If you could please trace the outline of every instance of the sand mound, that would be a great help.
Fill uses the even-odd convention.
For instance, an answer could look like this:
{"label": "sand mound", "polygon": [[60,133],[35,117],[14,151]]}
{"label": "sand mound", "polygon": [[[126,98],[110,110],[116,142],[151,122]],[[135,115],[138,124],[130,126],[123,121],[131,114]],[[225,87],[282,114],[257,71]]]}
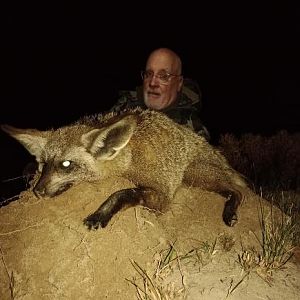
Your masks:
{"label": "sand mound", "polygon": [[[141,288],[150,282],[144,275],[149,275],[158,290],[162,290],[167,299],[226,299],[269,299],[298,299],[300,291],[300,278],[298,266],[289,262],[284,270],[277,271],[272,277],[272,282],[261,278],[253,272],[246,276],[237,259],[243,248],[254,247],[258,249],[259,245],[254,235],[260,236],[260,228],[258,214],[259,202],[257,196],[249,196],[239,210],[240,220],[235,227],[229,228],[222,221],[222,212],[224,205],[224,198],[216,194],[203,191],[199,189],[183,187],[178,191],[170,211],[163,215],[158,215],[142,207],[130,208],[115,215],[106,228],[95,231],[88,231],[81,221],[92,212],[113,192],[121,188],[130,187],[130,183],[122,179],[115,179],[97,184],[85,183],[74,187],[58,197],[50,199],[38,199],[29,191],[24,192],[19,200],[0,209],[0,254],[2,258],[0,265],[0,299],[7,299],[132,299],[138,299],[135,284]],[[168,257],[171,261],[176,255],[182,257],[168,263],[162,259]]]}

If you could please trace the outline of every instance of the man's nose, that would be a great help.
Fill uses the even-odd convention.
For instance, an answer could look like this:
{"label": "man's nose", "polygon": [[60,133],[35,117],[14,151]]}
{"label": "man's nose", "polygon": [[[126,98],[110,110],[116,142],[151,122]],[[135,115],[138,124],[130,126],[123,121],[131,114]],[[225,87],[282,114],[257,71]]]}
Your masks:
{"label": "man's nose", "polygon": [[154,74],[153,74],[149,82],[149,85],[152,86],[158,86],[159,85],[159,81],[158,77]]}

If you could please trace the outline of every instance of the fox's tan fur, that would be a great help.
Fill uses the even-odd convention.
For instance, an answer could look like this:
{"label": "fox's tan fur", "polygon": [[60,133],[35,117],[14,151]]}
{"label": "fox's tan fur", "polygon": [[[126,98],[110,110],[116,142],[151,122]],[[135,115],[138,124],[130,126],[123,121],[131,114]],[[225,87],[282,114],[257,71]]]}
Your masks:
{"label": "fox's tan fur", "polygon": [[72,125],[53,130],[45,131],[17,129],[6,125],[2,126],[2,129],[21,142],[30,153],[36,156],[41,176],[34,190],[38,196],[54,196],[62,192],[77,182],[104,179],[111,176],[122,176],[132,181],[138,188],[120,191],[111,196],[108,202],[85,220],[86,225],[93,228],[104,227],[114,213],[126,205],[142,204],[160,211],[164,211],[172,200],[177,189],[182,184],[197,186],[203,189],[220,193],[228,193],[232,195],[232,202],[225,208],[223,217],[227,225],[232,225],[236,219],[236,209],[241,201],[243,190],[246,186],[244,179],[236,171],[231,168],[222,154],[208,143],[204,138],[197,135],[189,129],[174,122],[162,113],[146,110],[135,109],[117,116],[112,114],[101,116],[87,117]]}

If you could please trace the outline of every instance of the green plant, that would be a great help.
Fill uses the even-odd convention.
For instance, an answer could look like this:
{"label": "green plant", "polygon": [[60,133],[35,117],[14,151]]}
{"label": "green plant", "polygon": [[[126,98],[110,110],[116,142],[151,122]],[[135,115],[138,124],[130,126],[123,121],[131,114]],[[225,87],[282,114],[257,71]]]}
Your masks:
{"label": "green plant", "polygon": [[296,229],[291,217],[286,215],[282,211],[279,217],[276,218],[272,204],[268,212],[266,210],[260,201],[259,214],[260,231],[261,235],[260,237],[254,234],[260,246],[260,250],[256,250],[253,248],[246,250],[242,245],[242,253],[238,255],[238,260],[244,271],[249,272],[255,270],[257,274],[270,283],[272,275],[272,271],[282,268],[291,258],[293,255],[293,242]]}

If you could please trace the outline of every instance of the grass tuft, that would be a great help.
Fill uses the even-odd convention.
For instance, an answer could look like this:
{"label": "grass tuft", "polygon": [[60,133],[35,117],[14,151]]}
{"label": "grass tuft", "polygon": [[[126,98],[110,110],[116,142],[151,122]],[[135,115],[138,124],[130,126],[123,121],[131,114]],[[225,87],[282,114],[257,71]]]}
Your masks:
{"label": "grass tuft", "polygon": [[260,233],[260,237],[254,234],[260,246],[260,250],[258,251],[253,248],[247,250],[242,247],[242,253],[238,255],[238,260],[244,271],[248,272],[255,270],[257,274],[270,284],[271,284],[273,271],[283,268],[286,263],[292,258],[293,254],[294,245],[293,243],[296,232],[296,226],[292,221],[292,217],[288,216],[281,212],[280,217],[275,217],[273,206],[270,207],[269,211],[267,211],[260,201],[259,211]]}

